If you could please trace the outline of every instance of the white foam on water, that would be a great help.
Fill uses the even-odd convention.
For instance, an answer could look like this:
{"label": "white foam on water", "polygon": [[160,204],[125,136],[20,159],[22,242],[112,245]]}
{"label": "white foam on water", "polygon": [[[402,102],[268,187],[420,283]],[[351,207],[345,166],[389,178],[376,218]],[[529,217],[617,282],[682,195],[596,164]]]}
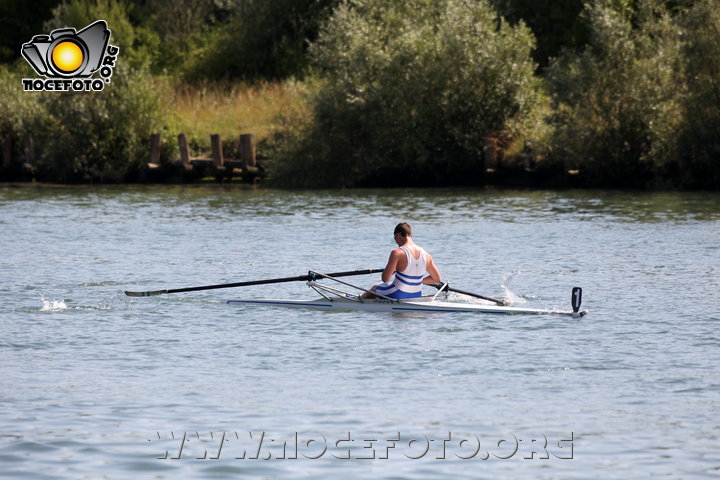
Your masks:
{"label": "white foam on water", "polygon": [[51,300],[46,298],[42,295],[41,300],[43,304],[41,311],[62,311],[68,308],[66,304],[63,300]]}
{"label": "white foam on water", "polygon": [[125,309],[128,309],[130,305],[132,299],[124,295],[114,295],[99,302],[96,308],[100,310]]}
{"label": "white foam on water", "polygon": [[519,274],[522,270],[516,270],[504,276],[502,281],[501,286],[504,292],[504,300],[510,305],[518,305],[527,303],[526,299],[514,293],[511,288],[510,285],[511,280]]}
{"label": "white foam on water", "polygon": [[64,300],[55,300],[48,298],[43,294],[41,297],[42,306],[40,311],[56,312],[68,310],[103,310],[128,309],[132,299],[123,295],[115,295],[102,299],[98,304],[89,306],[77,305],[70,307],[66,304]]}

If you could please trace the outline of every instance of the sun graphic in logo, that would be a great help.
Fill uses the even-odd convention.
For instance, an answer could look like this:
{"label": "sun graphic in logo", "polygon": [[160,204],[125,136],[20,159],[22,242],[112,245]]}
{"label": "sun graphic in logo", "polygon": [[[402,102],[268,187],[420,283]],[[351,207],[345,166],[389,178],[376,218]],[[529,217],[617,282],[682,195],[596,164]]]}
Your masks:
{"label": "sun graphic in logo", "polygon": [[71,41],[63,41],[55,46],[52,53],[52,62],[57,68],[63,72],[68,73],[74,72],[82,66],[84,57],[81,48],[75,43]]}

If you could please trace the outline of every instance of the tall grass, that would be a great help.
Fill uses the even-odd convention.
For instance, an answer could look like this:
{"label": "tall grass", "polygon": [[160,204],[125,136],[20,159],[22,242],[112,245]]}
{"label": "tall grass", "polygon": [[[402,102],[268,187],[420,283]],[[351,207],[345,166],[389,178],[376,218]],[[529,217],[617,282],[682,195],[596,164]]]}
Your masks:
{"label": "tall grass", "polygon": [[236,139],[241,133],[253,133],[257,142],[266,142],[284,121],[307,110],[303,84],[295,81],[283,81],[281,82],[263,82],[254,84],[218,82],[204,82],[198,85],[178,84],[167,92],[168,100],[176,113],[177,133],[183,132],[201,145],[208,144],[210,134],[220,134],[224,140]]}

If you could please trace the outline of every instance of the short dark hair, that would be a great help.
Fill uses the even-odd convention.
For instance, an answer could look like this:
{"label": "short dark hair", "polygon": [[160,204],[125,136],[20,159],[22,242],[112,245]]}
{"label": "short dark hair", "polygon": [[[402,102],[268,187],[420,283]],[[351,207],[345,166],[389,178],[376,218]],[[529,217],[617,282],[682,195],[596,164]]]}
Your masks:
{"label": "short dark hair", "polygon": [[407,223],[403,222],[398,224],[397,224],[394,230],[394,234],[400,234],[404,237],[412,236],[412,227]]}

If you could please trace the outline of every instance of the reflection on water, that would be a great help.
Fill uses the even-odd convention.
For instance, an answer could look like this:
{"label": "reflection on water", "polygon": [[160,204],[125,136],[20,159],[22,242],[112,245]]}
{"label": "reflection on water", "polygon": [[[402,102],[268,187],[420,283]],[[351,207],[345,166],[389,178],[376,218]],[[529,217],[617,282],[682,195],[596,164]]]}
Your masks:
{"label": "reflection on water", "polygon": [[703,221],[716,220],[720,214],[720,194],[713,192],[641,192],[592,190],[540,191],[480,189],[404,189],[332,191],[285,191],[233,186],[138,186],[130,187],[101,186],[97,187],[52,187],[5,188],[0,191],[0,206],[11,205],[15,208],[42,202],[48,207],[71,208],[75,211],[124,208],[129,216],[148,208],[156,215],[172,209],[173,214],[191,218],[230,215],[290,216],[299,215],[309,218],[341,217],[348,214],[360,214],[403,217],[418,216],[435,219],[457,216],[512,221],[531,221],[552,218],[568,218],[574,220],[592,220],[596,218],[626,222]]}

